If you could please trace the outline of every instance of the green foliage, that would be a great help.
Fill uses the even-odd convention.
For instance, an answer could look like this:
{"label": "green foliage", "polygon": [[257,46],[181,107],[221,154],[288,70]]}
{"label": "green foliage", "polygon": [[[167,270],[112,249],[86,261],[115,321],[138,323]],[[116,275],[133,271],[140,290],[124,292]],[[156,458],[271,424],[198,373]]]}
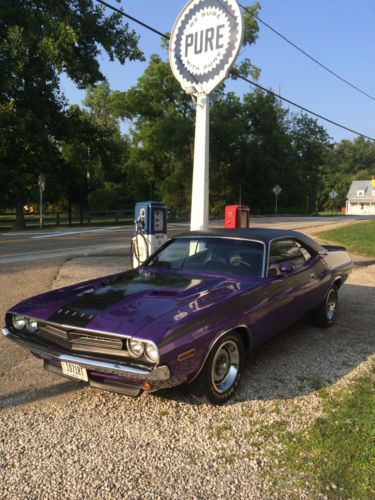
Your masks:
{"label": "green foliage", "polygon": [[173,209],[179,209],[186,206],[190,192],[193,144],[194,112],[193,102],[180,87],[171,72],[169,64],[157,56],[152,56],[149,65],[135,87],[124,93],[113,93],[119,115],[132,120],[131,137],[131,152],[129,160],[126,164],[124,172],[130,200],[134,202],[141,197],[163,199]]}
{"label": "green foliage", "polygon": [[[369,180],[375,173],[375,143],[358,136],[354,141],[344,140],[332,147],[320,171],[322,181],[321,202],[327,209],[336,208],[339,206],[345,206],[346,197],[352,180]],[[330,201],[329,192],[334,188],[339,196],[335,202]],[[331,206],[334,202],[335,206]]]}
{"label": "green foliage", "polygon": [[357,253],[364,256],[375,257],[375,221],[372,220],[367,222],[358,222],[334,229],[318,233],[317,234],[318,237],[324,240],[346,246],[349,251]]}
{"label": "green foliage", "polygon": [[[244,47],[254,44],[258,38],[259,28],[257,21],[255,17],[253,17],[259,15],[260,5],[257,1],[254,5],[245,6],[246,8],[243,13],[244,25],[244,34],[243,43]],[[239,64],[235,64],[230,71],[230,75],[232,79],[236,79],[240,76],[247,77],[251,76],[253,79],[257,80],[260,75],[260,69],[253,65],[250,59],[246,58]]]}
{"label": "green foliage", "polygon": [[119,14],[106,15],[104,9],[92,0],[62,0],[57,2],[53,0],[5,0],[0,3],[0,55],[1,67],[0,90],[0,172],[6,197],[1,200],[5,204],[13,204],[17,199],[17,208],[34,195],[39,172],[46,173],[48,188],[54,185],[56,170],[64,168],[58,141],[67,141],[71,129],[67,123],[66,102],[59,88],[59,77],[64,71],[81,89],[104,79],[97,58],[103,49],[112,61],[115,57],[123,64],[126,59],[135,60],[143,57],[137,46],[137,37],[122,20]]}
{"label": "green foliage", "polygon": [[121,166],[125,158],[129,154],[127,142],[121,137],[118,126],[115,121],[98,113],[82,110],[77,106],[72,106],[68,112],[68,121],[71,131],[69,140],[61,142],[61,153],[65,164],[60,175],[65,178],[61,183],[63,196],[71,202],[75,202],[87,206],[90,192],[101,188],[105,180],[114,182],[122,177]]}

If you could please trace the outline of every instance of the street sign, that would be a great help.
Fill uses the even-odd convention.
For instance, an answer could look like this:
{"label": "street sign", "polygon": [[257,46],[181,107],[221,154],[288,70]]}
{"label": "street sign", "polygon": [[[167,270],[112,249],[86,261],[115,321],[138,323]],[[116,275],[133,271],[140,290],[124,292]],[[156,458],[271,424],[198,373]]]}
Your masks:
{"label": "street sign", "polygon": [[329,195],[332,199],[333,199],[337,198],[338,194],[335,190],[332,190]]}
{"label": "street sign", "polygon": [[189,93],[209,95],[227,76],[238,55],[243,39],[243,20],[241,11],[236,0],[191,0],[185,7],[179,16],[172,31],[169,54],[172,71],[184,90]]}
{"label": "street sign", "polygon": [[42,174],[40,174],[38,180],[38,184],[39,190],[43,192],[45,190],[46,184],[46,179],[44,175]]}

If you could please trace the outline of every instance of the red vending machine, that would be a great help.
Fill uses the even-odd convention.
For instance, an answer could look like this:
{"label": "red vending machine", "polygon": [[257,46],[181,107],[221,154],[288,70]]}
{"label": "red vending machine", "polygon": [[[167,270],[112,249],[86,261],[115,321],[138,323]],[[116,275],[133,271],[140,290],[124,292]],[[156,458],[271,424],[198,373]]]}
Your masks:
{"label": "red vending machine", "polygon": [[224,227],[229,229],[234,228],[248,228],[250,225],[250,207],[243,205],[233,205],[229,206],[226,206],[225,211]]}

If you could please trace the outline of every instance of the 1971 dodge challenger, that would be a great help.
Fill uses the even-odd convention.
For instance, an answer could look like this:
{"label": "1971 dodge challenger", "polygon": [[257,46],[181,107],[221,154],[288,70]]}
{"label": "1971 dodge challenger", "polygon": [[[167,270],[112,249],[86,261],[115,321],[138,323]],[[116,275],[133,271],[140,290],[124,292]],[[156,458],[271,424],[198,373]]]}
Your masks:
{"label": "1971 dodge challenger", "polygon": [[152,391],[188,383],[195,396],[214,404],[223,404],[238,390],[244,370],[246,353],[307,314],[318,327],[331,327],[336,319],[338,292],[352,268],[352,262],[344,247],[322,246],[303,234],[291,231],[264,229],[221,229],[205,232],[188,232],[172,238],[139,268],[39,295],[12,307],[6,315],[3,332],[6,337],[25,347],[42,360],[46,369],[64,376],[88,382],[91,386],[136,396],[143,391]]}

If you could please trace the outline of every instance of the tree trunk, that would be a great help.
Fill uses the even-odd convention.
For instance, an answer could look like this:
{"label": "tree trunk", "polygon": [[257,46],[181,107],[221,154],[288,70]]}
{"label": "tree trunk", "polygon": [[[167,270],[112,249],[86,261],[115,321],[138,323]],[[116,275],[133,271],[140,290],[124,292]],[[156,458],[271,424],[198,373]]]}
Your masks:
{"label": "tree trunk", "polygon": [[25,223],[23,207],[24,204],[22,200],[21,199],[17,199],[16,204],[16,229],[17,229],[21,230],[25,228]]}

